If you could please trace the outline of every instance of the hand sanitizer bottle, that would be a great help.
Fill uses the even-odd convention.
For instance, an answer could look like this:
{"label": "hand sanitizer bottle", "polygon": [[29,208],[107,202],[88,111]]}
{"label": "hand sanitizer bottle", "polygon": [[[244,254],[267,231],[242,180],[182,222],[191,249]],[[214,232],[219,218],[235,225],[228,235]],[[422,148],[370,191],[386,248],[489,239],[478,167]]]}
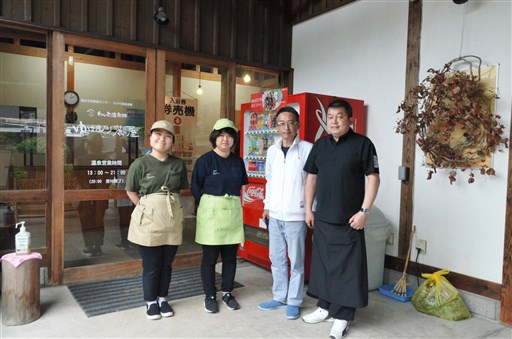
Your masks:
{"label": "hand sanitizer bottle", "polygon": [[30,254],[30,247],[31,237],[30,232],[26,231],[25,225],[25,221],[21,221],[15,225],[16,228],[20,227],[20,231],[15,235],[15,241],[16,255],[25,255]]}

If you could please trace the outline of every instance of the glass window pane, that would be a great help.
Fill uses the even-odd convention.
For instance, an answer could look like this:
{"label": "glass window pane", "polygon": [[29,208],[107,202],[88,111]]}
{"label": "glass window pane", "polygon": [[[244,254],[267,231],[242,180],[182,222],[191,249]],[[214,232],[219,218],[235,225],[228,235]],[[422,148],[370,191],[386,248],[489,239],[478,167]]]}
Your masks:
{"label": "glass window pane", "polygon": [[[3,38],[0,43],[0,190],[37,190],[46,188],[46,98],[47,89],[46,64],[46,39],[45,35],[30,34],[30,38],[24,36],[22,32],[14,31],[1,31],[11,38]],[[26,227],[32,234],[32,249],[45,247],[46,241],[45,208],[46,201],[28,201],[32,197],[28,196],[22,201],[4,201],[0,203],[0,253],[12,252],[14,248],[15,223],[22,220],[26,221]]]}
{"label": "glass window pane", "polygon": [[238,112],[240,109],[242,104],[250,102],[252,94],[258,93],[268,89],[279,88],[278,73],[267,73],[259,71],[247,70],[242,67],[237,68],[236,89],[236,101],[235,106]]}
{"label": "glass window pane", "polygon": [[[145,108],[146,87],[145,58],[138,56],[130,56],[123,54],[123,58],[114,60],[116,52],[98,51],[75,46],[73,62],[74,82],[73,91],[79,98],[77,105],[67,105],[68,112],[65,125],[66,147],[66,189],[71,190],[111,189],[124,191],[126,177],[129,166],[136,158],[143,154],[144,148]],[[69,210],[65,215],[65,267],[70,267],[131,260],[139,258],[137,250],[126,241],[130,217],[133,208],[130,200],[126,198],[105,200],[100,198],[75,202],[74,210]]]}

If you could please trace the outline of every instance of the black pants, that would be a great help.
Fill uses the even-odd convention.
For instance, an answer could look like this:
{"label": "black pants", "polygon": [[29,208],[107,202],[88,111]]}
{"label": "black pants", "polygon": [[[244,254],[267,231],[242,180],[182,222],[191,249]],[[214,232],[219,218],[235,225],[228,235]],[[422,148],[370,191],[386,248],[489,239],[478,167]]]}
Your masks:
{"label": "black pants", "polygon": [[207,297],[216,295],[215,278],[215,266],[220,253],[222,260],[222,279],[221,290],[224,292],[231,292],[234,287],[234,282],[236,270],[236,259],[238,248],[238,244],[234,244],[230,245],[203,245],[203,254],[201,268],[201,275],[204,292]]}
{"label": "black pants", "polygon": [[85,248],[102,247],[105,232],[104,219],[105,211],[108,207],[108,201],[102,200],[96,201],[81,201],[78,206],[77,210],[79,214],[84,242]]}
{"label": "black pants", "polygon": [[319,298],[317,304],[320,307],[329,311],[329,315],[335,319],[350,321],[354,320],[356,308],[349,307],[331,303],[323,299]]}
{"label": "black pants", "polygon": [[143,271],[142,277],[144,300],[147,301],[153,301],[157,299],[157,297],[164,297],[168,296],[169,285],[171,280],[172,270],[172,264],[179,246],[175,245],[166,245],[151,247],[142,246],[138,245],[139,252],[142,259]]}

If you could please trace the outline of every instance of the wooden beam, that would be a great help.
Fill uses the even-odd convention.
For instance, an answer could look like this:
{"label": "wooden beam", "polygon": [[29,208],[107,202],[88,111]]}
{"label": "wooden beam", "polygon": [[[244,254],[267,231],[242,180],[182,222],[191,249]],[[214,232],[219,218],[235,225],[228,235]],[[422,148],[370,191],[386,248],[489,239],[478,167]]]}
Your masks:
{"label": "wooden beam", "polygon": [[203,56],[195,54],[189,54],[172,51],[167,51],[166,56],[167,60],[171,60],[175,62],[185,63],[190,64],[203,65],[212,67],[216,67],[226,69],[228,69],[230,65],[230,62],[226,60],[211,58],[212,57]]}
{"label": "wooden beam", "polygon": [[45,58],[47,57],[47,50],[43,48],[32,47],[13,44],[0,43],[0,49],[3,53],[7,53],[23,55],[34,57],[38,57]]}
{"label": "wooden beam", "polygon": [[194,40],[193,48],[194,52],[199,52],[201,48],[200,47],[200,41],[201,33],[200,35],[201,23],[200,2],[200,0],[195,0],[195,4],[194,9],[195,9],[194,14],[194,35],[193,42]]}
{"label": "wooden beam", "polygon": [[235,122],[235,105],[236,75],[236,64],[232,63],[225,73],[222,74],[221,85],[221,107],[220,118],[227,118]]}
{"label": "wooden beam", "polygon": [[63,93],[64,95],[64,56],[65,42],[63,33],[52,31],[48,35],[47,53],[47,88],[52,89],[47,91],[47,121],[52,121],[47,128],[46,175],[48,186],[49,199],[46,209],[46,226],[47,244],[50,253],[49,280],[50,284],[61,284],[63,279],[64,257],[64,186],[62,182],[64,175],[64,129],[65,111]]}
{"label": "wooden beam", "polygon": [[[512,325],[512,151],[509,150],[508,173],[507,195],[506,202],[506,211],[505,226],[503,268],[501,299],[500,320],[508,325]],[[512,129],[510,132],[509,141],[512,140]]]}
{"label": "wooden beam", "polygon": [[263,26],[264,24],[263,45],[263,62],[267,64],[269,60],[269,56],[271,52],[269,48],[269,43],[270,39],[269,34],[270,34],[269,13],[269,9],[267,5],[264,9]]}
{"label": "wooden beam", "polygon": [[150,147],[148,138],[149,132],[152,124],[156,119],[156,94],[155,96],[156,88],[156,76],[157,68],[156,70],[157,56],[156,58],[157,53],[156,49],[148,49],[146,56],[146,96],[145,119],[145,135],[143,136],[145,141],[145,147],[148,148]]}
{"label": "wooden beam", "polygon": [[48,192],[45,188],[44,190],[0,190],[0,202],[25,202],[44,201],[48,201]]}
{"label": "wooden beam", "polygon": [[[74,67],[75,63],[74,56],[74,47],[72,46],[68,46],[68,53],[66,54],[67,58],[66,57],[67,62],[66,77],[67,75],[66,81],[67,79],[66,89],[69,90],[74,90],[75,75],[75,71]],[[71,63],[70,60],[74,60]]]}
{"label": "wooden beam", "polygon": [[130,4],[129,5],[130,9],[129,20],[129,36],[130,40],[136,40],[137,38],[137,1],[135,0],[130,0]]}
{"label": "wooden beam", "polygon": [[220,23],[219,18],[219,0],[214,0],[213,12],[212,37],[211,36],[212,42],[212,54],[214,55],[218,55],[219,43],[219,27]]}
{"label": "wooden beam", "polygon": [[[414,184],[415,162],[416,135],[413,131],[404,135],[403,139],[402,154],[402,166],[409,167],[409,182],[401,181],[401,188],[399,234],[398,257],[404,257],[407,252],[410,235],[412,231],[413,209],[413,192]],[[422,5],[422,0],[417,0],[413,2],[409,2],[408,27],[407,47],[406,68],[405,97],[407,101],[410,97],[410,90],[418,84],[419,78],[420,45],[421,37]]]}
{"label": "wooden beam", "polygon": [[80,31],[85,32],[87,32],[89,28],[88,15],[88,1],[84,0],[80,0],[80,10],[79,17],[80,23],[79,28],[80,26]]}
{"label": "wooden beam", "polygon": [[181,97],[182,95],[181,91],[182,87],[182,83],[181,79],[182,75],[181,63],[173,62],[172,65],[173,69],[174,69],[172,73],[173,75],[173,89],[172,93],[174,97]]}
{"label": "wooden beam", "polygon": [[165,69],[166,58],[166,54],[164,50],[157,50],[156,55],[156,68],[155,73],[156,77],[155,82],[155,119],[160,120],[165,119],[165,82],[166,72],[160,71]]}
{"label": "wooden beam", "polygon": [[229,39],[230,41],[230,50],[229,57],[231,58],[235,58],[236,54],[236,48],[237,42],[236,38],[237,34],[237,25],[236,23],[238,10],[237,5],[237,0],[231,0],[231,10],[232,16],[231,14],[230,31],[229,29],[230,35]]}
{"label": "wooden beam", "polygon": [[117,40],[114,44],[111,40],[105,39],[98,39],[76,34],[65,34],[66,44],[108,51],[141,56],[146,56],[146,47],[130,44],[117,42]]}
{"label": "wooden beam", "polygon": [[253,34],[254,28],[253,30],[254,24],[254,4],[253,0],[248,0],[248,20],[247,25],[248,27],[246,41],[246,53],[247,53],[245,58],[248,62],[253,60],[253,44],[254,37],[253,39],[254,32]]}
{"label": "wooden beam", "polygon": [[181,25],[182,27],[181,18],[181,1],[183,0],[175,0],[174,3],[174,15],[172,23],[173,27],[173,47],[176,48],[180,48],[181,44]]}

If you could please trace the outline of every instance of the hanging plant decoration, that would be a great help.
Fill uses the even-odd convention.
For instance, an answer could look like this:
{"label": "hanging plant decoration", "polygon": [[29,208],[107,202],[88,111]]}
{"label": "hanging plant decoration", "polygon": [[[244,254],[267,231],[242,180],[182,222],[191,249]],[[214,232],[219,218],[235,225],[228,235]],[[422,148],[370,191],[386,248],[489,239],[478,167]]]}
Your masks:
{"label": "hanging plant decoration", "polygon": [[[450,68],[454,62],[462,60],[466,62],[465,56],[451,61],[440,70],[429,69],[427,77],[417,86],[411,89],[408,102],[403,101],[398,108],[397,113],[404,112],[404,118],[397,121],[396,132],[403,134],[413,132],[418,135],[416,142],[425,155],[424,166],[429,167],[427,179],[431,179],[437,168],[451,169],[449,176],[450,185],[456,180],[457,170],[473,169],[478,168],[482,175],[495,175],[495,171],[491,166],[490,156],[502,144],[507,147],[509,139],[502,137],[504,126],[497,121],[502,117],[498,115],[494,116],[491,108],[494,101],[494,93],[490,93],[484,89],[480,82],[480,64],[478,68],[478,75],[473,75],[472,67],[469,72],[454,71]],[[468,183],[472,183],[476,180],[472,171],[469,176]]]}

